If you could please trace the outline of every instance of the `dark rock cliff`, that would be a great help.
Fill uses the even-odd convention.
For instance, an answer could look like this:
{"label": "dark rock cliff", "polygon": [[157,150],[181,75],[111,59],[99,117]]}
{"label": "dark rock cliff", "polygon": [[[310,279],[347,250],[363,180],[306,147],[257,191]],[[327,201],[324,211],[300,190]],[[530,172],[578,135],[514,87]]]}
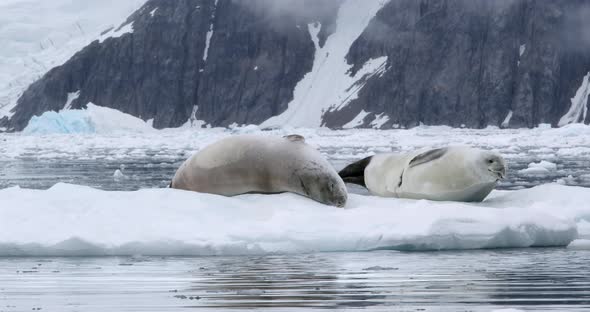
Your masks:
{"label": "dark rock cliff", "polygon": [[[147,120],[154,118],[153,125],[158,128],[179,126],[185,123],[198,106],[197,117],[215,125],[258,123],[285,109],[293,95],[292,91],[299,80],[312,68],[314,46],[306,25],[312,22],[333,23],[339,1],[290,0],[289,10],[268,5],[268,1],[260,0],[183,0],[150,0],[120,27],[133,23],[133,32],[101,42],[95,41],[78,53],[66,63],[50,71],[41,79],[30,86],[19,100],[13,117],[8,122],[8,127],[17,130],[24,128],[31,116],[41,114],[46,111],[63,109],[68,94],[80,90],[80,95],[72,104],[72,108],[84,107],[88,103],[114,108]],[[328,27],[322,36],[329,36]],[[298,7],[307,9],[293,12]]]}
{"label": "dark rock cliff", "polygon": [[590,70],[590,2],[582,0],[494,0],[424,1],[399,0],[391,2],[381,10],[349,51],[348,60],[357,69],[370,58],[388,56],[388,69],[382,77],[372,77],[360,92],[359,98],[344,109],[325,115],[327,126],[338,126],[341,120],[351,119],[363,109],[374,114],[365,117],[365,126],[381,112],[390,117],[384,128],[394,125],[409,127],[420,124],[480,127],[501,124],[512,110],[509,127],[533,127],[541,123],[550,123],[555,126],[571,105],[570,100],[582,83],[582,79]]}
{"label": "dark rock cliff", "polygon": [[[133,33],[92,43],[63,65],[53,69],[27,89],[18,102],[12,118],[0,120],[0,125],[13,130],[22,130],[33,115],[64,108],[69,93],[80,91],[80,95],[72,104],[72,108],[84,107],[89,102],[118,109],[146,120],[153,118],[156,128],[180,126],[192,117],[216,126],[253,123],[257,124],[286,110],[298,82],[313,68],[315,48],[307,24],[321,22],[320,45],[334,32],[340,0],[218,0],[150,0],[121,26],[133,23]],[[323,124],[335,128],[341,127],[363,111],[370,112],[360,125],[368,127],[379,113],[389,117],[383,128],[396,126],[411,127],[419,124],[482,127],[501,124],[512,111],[509,127],[532,127],[540,123],[556,124],[570,107],[570,101],[590,68],[590,2],[582,0],[391,0],[377,14],[350,48],[347,56],[351,76],[369,60],[382,56],[388,56],[385,73],[368,78],[358,97],[345,107],[324,113]]]}

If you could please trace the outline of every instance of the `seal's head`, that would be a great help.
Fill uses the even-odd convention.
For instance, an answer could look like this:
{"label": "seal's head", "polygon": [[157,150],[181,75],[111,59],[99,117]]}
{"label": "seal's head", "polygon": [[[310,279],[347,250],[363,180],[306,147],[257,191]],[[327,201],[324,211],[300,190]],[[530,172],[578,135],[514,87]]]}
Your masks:
{"label": "seal's head", "polygon": [[298,173],[298,177],[301,189],[304,194],[317,201],[327,205],[342,207],[346,204],[347,198],[347,190],[343,181],[335,171],[331,170],[306,170]]}
{"label": "seal's head", "polygon": [[483,153],[482,162],[482,166],[487,172],[490,175],[496,180],[500,180],[505,178],[507,169],[506,163],[502,156],[495,152],[487,151]]}

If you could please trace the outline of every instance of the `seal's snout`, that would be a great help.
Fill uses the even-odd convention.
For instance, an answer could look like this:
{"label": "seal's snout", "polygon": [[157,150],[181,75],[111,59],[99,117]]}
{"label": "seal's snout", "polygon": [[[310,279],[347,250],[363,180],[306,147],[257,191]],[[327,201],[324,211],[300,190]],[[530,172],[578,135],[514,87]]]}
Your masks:
{"label": "seal's snout", "polygon": [[506,176],[506,165],[504,160],[503,157],[498,154],[494,153],[485,159],[485,160],[487,164],[487,168],[490,173],[499,180],[504,179]]}
{"label": "seal's snout", "polygon": [[506,176],[506,172],[505,168],[501,168],[503,169],[497,170],[487,169],[500,180],[504,179]]}
{"label": "seal's snout", "polygon": [[338,185],[338,186],[332,188],[330,194],[333,194],[329,197],[331,197],[328,201],[329,204],[333,206],[339,207],[341,208],[345,206],[348,198],[348,194],[346,189],[345,187],[343,188]]}
{"label": "seal's snout", "polygon": [[498,174],[500,178],[500,179],[504,179],[506,176],[506,169],[507,168],[503,167],[498,171]]}
{"label": "seal's snout", "polygon": [[346,205],[347,199],[344,197],[340,198],[335,201],[335,206],[341,208],[342,208]]}

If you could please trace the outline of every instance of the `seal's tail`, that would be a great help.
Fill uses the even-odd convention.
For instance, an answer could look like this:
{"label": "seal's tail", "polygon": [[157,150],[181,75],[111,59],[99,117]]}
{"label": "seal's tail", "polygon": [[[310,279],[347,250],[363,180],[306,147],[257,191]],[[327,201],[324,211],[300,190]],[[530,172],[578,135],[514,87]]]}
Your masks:
{"label": "seal's tail", "polygon": [[372,155],[359,161],[353,163],[347,166],[339,172],[339,176],[343,179],[344,182],[348,183],[357,184],[366,187],[364,176],[365,169],[372,159]]}

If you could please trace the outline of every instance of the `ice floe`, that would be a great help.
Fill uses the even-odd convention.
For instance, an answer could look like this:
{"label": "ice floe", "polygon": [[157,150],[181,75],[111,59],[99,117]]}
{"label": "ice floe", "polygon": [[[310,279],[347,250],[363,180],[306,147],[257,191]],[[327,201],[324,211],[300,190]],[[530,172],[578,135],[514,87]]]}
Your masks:
{"label": "ice floe", "polygon": [[352,194],[345,209],[326,206],[295,194],[261,195],[252,194],[234,197],[227,197],[168,189],[147,189],[134,192],[109,192],[78,185],[58,184],[47,190],[34,190],[15,187],[0,190],[0,256],[103,255],[231,255],[320,251],[363,251],[381,249],[410,250],[436,250],[542,246],[566,246],[579,237],[577,224],[590,220],[590,189],[552,184],[520,191],[495,191],[488,200],[480,204],[421,201],[374,197]]}
{"label": "ice floe", "polygon": [[529,164],[527,168],[519,171],[520,173],[525,174],[538,175],[542,174],[546,174],[557,170],[557,164],[547,161],[543,160],[537,163],[534,162]]}

